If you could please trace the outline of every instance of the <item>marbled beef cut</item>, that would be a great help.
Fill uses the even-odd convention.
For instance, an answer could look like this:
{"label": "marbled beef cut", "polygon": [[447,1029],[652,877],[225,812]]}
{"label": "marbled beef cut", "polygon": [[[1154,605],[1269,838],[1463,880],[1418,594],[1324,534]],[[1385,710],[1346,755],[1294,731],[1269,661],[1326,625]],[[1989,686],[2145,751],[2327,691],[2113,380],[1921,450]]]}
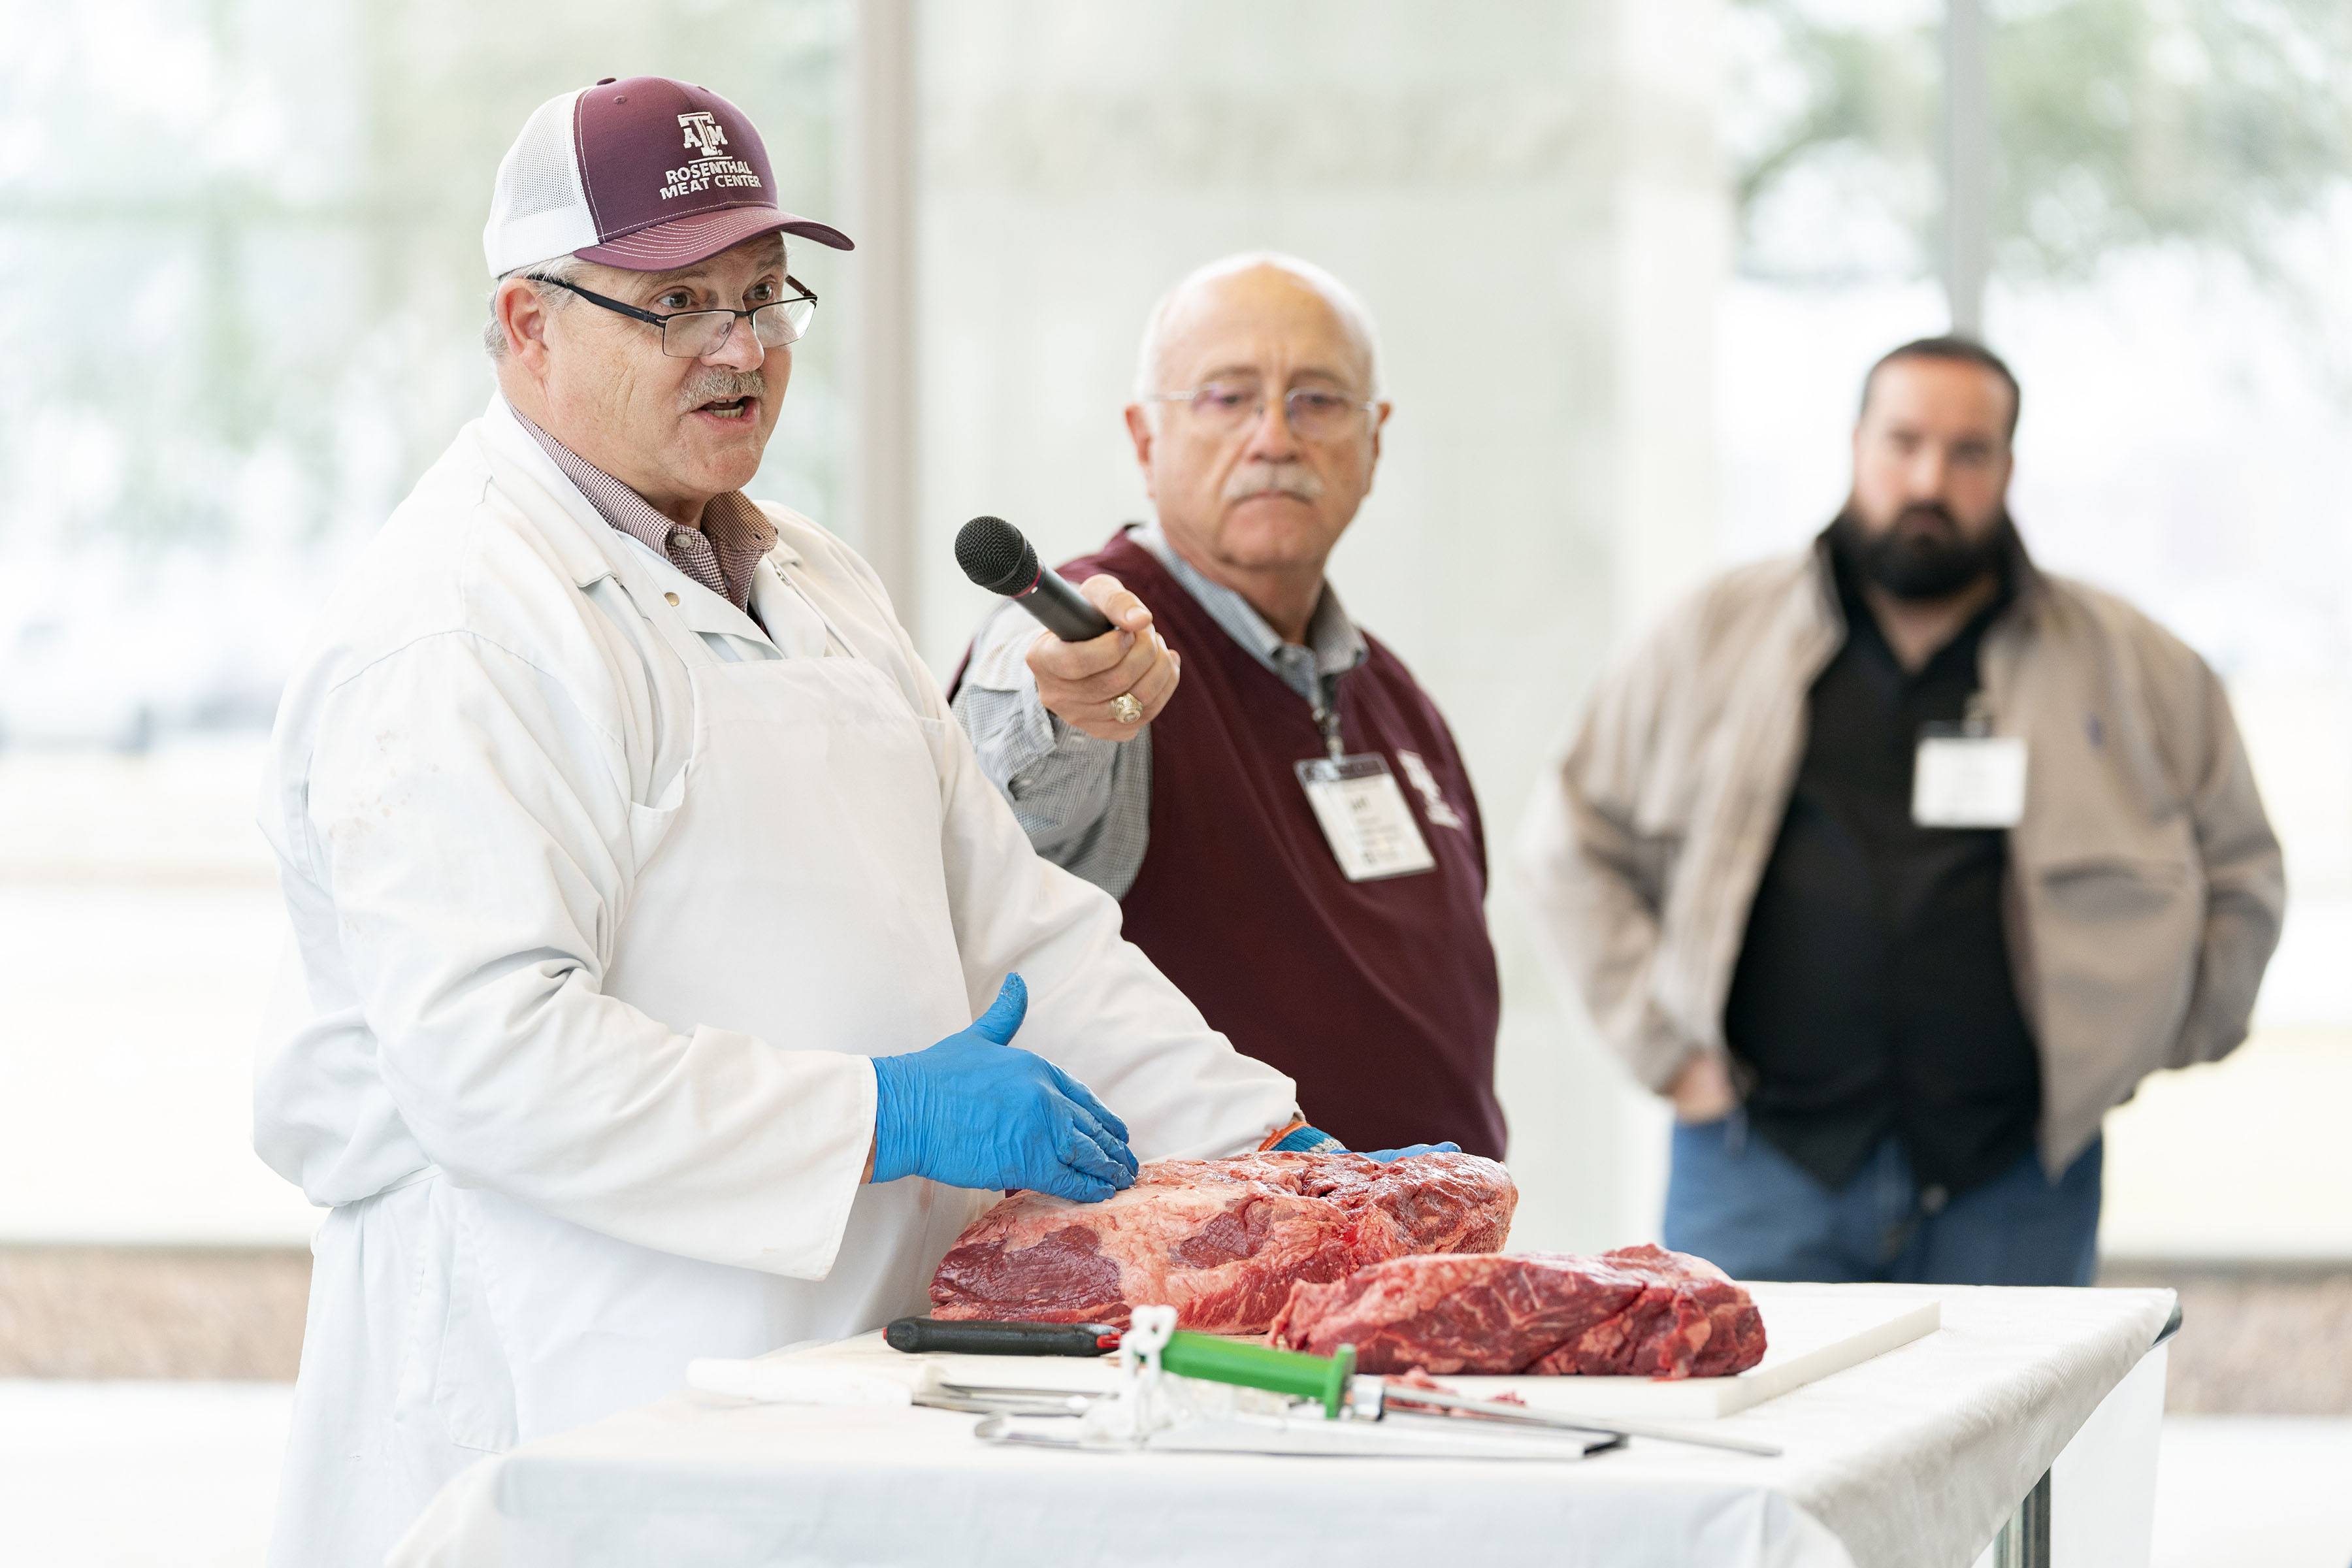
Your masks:
{"label": "marbled beef cut", "polygon": [[1437,1374],[1578,1373],[1676,1378],[1733,1374],[1757,1364],[1767,1348],[1764,1324],[1748,1294],[1712,1263],[1646,1244],[1601,1255],[1422,1256],[1378,1261],[1336,1282],[1299,1284],[1277,1317],[1268,1339],[1276,1345],[1328,1355],[1344,1342],[1357,1346],[1359,1368],[1369,1373],[1402,1373],[1417,1368]]}
{"label": "marbled beef cut", "polygon": [[1504,1245],[1517,1200],[1516,1187],[1501,1164],[1477,1156],[1442,1153],[1408,1157],[1385,1165],[1354,1153],[1261,1153],[1234,1159],[1147,1163],[1132,1187],[1101,1203],[1083,1205],[1031,1192],[1007,1197],[964,1231],[936,1271],[929,1292],[935,1316],[949,1318],[1127,1324],[1135,1304],[1172,1304],[1183,1328],[1227,1333],[1263,1333],[1298,1282],[1337,1281],[1370,1263],[1422,1253],[1480,1254]]}

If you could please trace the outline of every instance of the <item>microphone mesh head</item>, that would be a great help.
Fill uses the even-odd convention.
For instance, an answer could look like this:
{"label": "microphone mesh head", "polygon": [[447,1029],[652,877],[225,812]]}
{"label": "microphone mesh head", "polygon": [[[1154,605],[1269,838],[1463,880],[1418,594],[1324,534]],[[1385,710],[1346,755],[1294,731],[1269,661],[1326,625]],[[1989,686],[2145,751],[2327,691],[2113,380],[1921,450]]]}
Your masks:
{"label": "microphone mesh head", "polygon": [[1027,589],[1039,574],[1039,563],[1033,546],[1014,525],[994,516],[978,516],[966,522],[956,539],[955,552],[960,566],[972,582],[993,594],[1013,595]]}

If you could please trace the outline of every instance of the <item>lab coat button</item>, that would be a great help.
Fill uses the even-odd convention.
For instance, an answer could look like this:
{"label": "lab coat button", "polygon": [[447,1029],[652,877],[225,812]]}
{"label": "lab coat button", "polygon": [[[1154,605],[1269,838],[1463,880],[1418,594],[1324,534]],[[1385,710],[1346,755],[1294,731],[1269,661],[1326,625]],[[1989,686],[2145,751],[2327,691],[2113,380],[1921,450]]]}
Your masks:
{"label": "lab coat button", "polygon": [[677,606],[680,603],[679,595],[674,592],[666,592],[664,596],[667,604],[673,606]]}

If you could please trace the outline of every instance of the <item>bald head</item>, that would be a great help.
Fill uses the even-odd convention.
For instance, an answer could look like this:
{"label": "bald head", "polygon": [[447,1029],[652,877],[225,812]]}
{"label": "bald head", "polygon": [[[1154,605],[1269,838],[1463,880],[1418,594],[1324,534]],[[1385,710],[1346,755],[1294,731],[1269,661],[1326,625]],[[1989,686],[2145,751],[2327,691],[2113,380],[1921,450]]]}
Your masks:
{"label": "bald head", "polygon": [[1369,314],[1352,292],[1318,267],[1287,257],[1256,253],[1213,262],[1181,279],[1154,309],[1143,334],[1136,400],[1126,416],[1145,484],[1168,543],[1196,569],[1244,595],[1287,640],[1298,641],[1320,594],[1324,563],[1371,486],[1389,405],[1379,399],[1376,338]]}
{"label": "bald head", "polygon": [[1301,258],[1273,252],[1249,252],[1223,258],[1197,268],[1160,297],[1147,318],[1139,350],[1135,391],[1138,402],[1175,388],[1167,384],[1170,343],[1238,314],[1284,318],[1295,322],[1315,320],[1347,345],[1349,364],[1365,398],[1379,398],[1377,332],[1369,311],[1351,289],[1327,270]]}

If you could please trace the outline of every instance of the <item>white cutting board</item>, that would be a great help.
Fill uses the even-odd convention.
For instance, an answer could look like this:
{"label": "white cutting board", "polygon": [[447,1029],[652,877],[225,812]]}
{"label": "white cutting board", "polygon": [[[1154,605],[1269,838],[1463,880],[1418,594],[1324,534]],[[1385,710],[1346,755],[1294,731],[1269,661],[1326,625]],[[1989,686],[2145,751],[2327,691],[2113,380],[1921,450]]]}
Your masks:
{"label": "white cutting board", "polygon": [[1891,1300],[1869,1286],[1755,1282],[1745,1285],[1759,1309],[1766,1329],[1768,1351],[1757,1366],[1733,1376],[1668,1381],[1637,1377],[1444,1375],[1439,1380],[1462,1393],[1489,1397],[1508,1392],[1533,1406],[1569,1414],[1671,1421],[1710,1420],[1742,1411],[1929,1334],[1940,1327],[1940,1302],[1906,1298]]}
{"label": "white cutting board", "polygon": [[[1741,1411],[1933,1332],[1941,1325],[1939,1302],[1890,1298],[1869,1286],[1759,1283],[1746,1286],[1763,1316],[1769,1345],[1759,1364],[1736,1376],[1664,1381],[1641,1377],[1442,1376],[1442,1383],[1460,1392],[1487,1398],[1508,1391],[1535,1407],[1596,1416],[1686,1421],[1712,1419]],[[913,1357],[889,1349],[879,1330],[851,1339],[772,1353],[909,1379],[926,1363],[937,1366],[942,1380],[976,1386],[1042,1388],[1076,1393],[1105,1392],[1117,1385],[1116,1368],[1109,1358],[1017,1357],[930,1353]]]}
{"label": "white cutting board", "polygon": [[928,1352],[910,1354],[892,1350],[886,1342],[883,1331],[877,1330],[842,1341],[786,1347],[759,1359],[803,1360],[845,1370],[902,1379],[912,1385],[927,1367],[935,1368],[940,1382],[986,1388],[1032,1388],[1071,1393],[1112,1392],[1120,1384],[1114,1357],[1013,1356]]}

